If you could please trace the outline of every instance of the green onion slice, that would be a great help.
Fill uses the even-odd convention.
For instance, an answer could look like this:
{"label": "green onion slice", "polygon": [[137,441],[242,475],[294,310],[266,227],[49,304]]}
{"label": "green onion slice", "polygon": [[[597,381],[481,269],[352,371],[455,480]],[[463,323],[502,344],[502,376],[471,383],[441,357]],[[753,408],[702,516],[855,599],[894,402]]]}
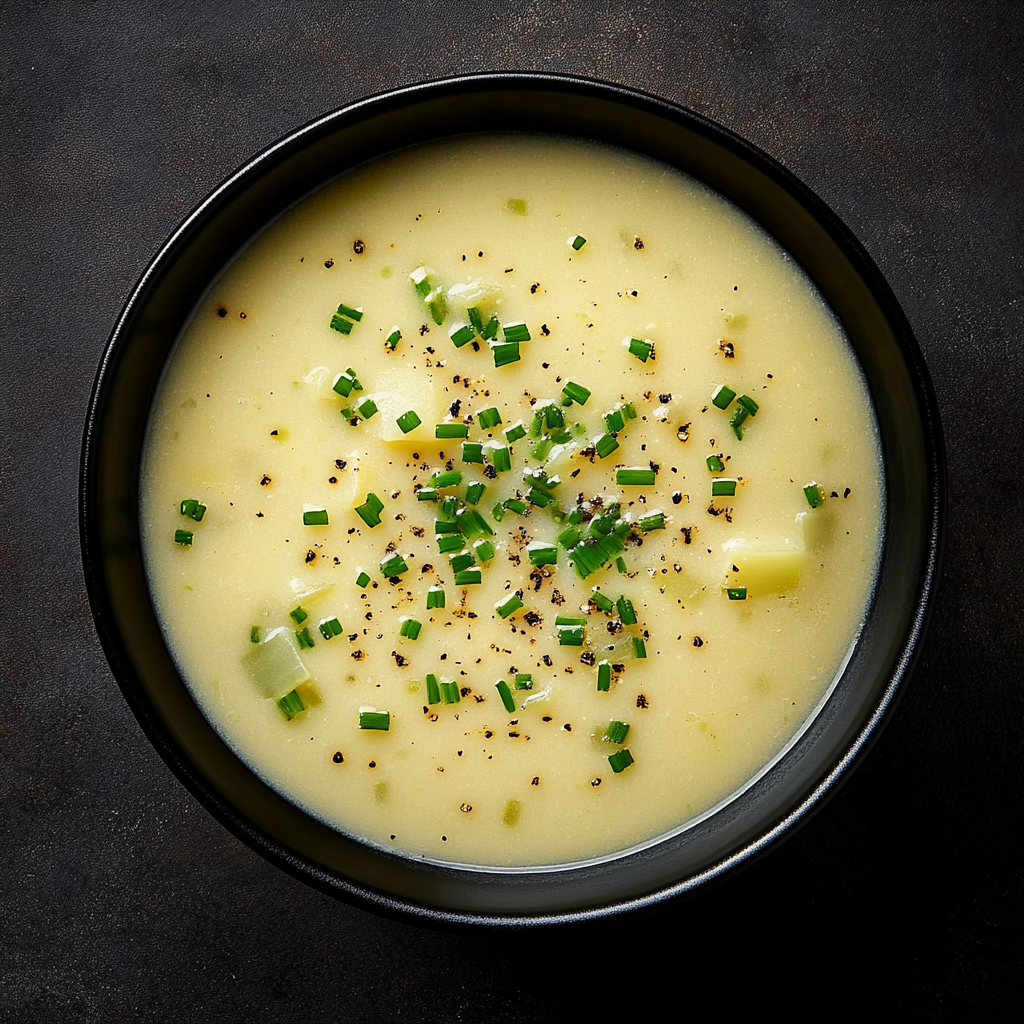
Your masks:
{"label": "green onion slice", "polygon": [[491,349],[495,367],[498,368],[520,360],[521,356],[519,342],[491,342]]}
{"label": "green onion slice", "polygon": [[422,421],[415,411],[410,410],[397,418],[396,422],[404,434],[407,434],[421,424]]}
{"label": "green onion slice", "polygon": [[495,609],[501,618],[505,619],[518,610],[523,607],[523,602],[517,593],[513,593],[502,601],[495,604]]}
{"label": "green onion slice", "polygon": [[371,577],[364,571],[360,572],[355,581],[357,585],[360,589],[364,589],[368,587],[371,582]]}
{"label": "green onion slice", "polygon": [[333,314],[329,325],[331,329],[344,335],[350,335],[354,325],[352,321],[348,320],[337,314]]}
{"label": "green onion slice", "polygon": [[342,630],[341,624],[337,617],[330,617],[332,618],[322,619],[319,623],[318,628],[324,640],[329,640],[341,634]]}
{"label": "green onion slice", "polygon": [[435,473],[432,477],[432,483],[434,487],[438,489],[460,485],[464,477],[460,470],[451,470]]}
{"label": "green onion slice", "polygon": [[758,403],[751,397],[747,395],[743,395],[738,398],[738,402],[746,411],[751,417],[756,416],[759,409]]}
{"label": "green onion slice", "polygon": [[620,745],[626,741],[630,728],[630,724],[617,720],[613,720],[609,722],[604,734],[604,739],[614,744]]}
{"label": "green onion slice", "polygon": [[517,321],[502,325],[502,329],[505,341],[518,343],[531,340],[531,336],[528,328],[525,322]]}
{"label": "green onion slice", "polygon": [[463,439],[468,437],[468,425],[460,423],[445,423],[435,425],[435,438],[440,439]]}
{"label": "green onion slice", "polygon": [[729,497],[734,496],[736,492],[737,482],[736,478],[728,478],[721,477],[712,479],[712,497]]}
{"label": "green onion slice", "polygon": [[712,404],[718,408],[724,410],[730,405],[736,396],[736,392],[726,385],[722,384],[717,386],[712,393],[711,398]]}
{"label": "green onion slice", "polygon": [[532,541],[527,546],[528,557],[531,564],[536,567],[557,563],[557,549],[556,545],[548,542],[540,541]]}
{"label": "green onion slice", "polygon": [[611,680],[611,668],[610,663],[606,660],[602,660],[597,667],[597,691],[609,691]]}
{"label": "green onion slice", "polygon": [[661,530],[666,529],[664,513],[660,510],[653,510],[638,520],[638,525],[641,531],[645,534],[656,530]]}
{"label": "green onion slice", "polygon": [[484,464],[483,444],[479,442],[473,442],[463,441],[461,448],[461,458],[464,463],[473,464]]}
{"label": "green onion slice", "polygon": [[531,690],[533,686],[532,674],[528,673],[517,673],[515,677],[515,688],[523,690]]}
{"label": "green onion slice", "polygon": [[415,619],[410,617],[402,617],[400,621],[400,628],[399,633],[401,637],[413,640],[418,639],[422,627],[422,623]]}
{"label": "green onion slice", "polygon": [[481,482],[477,481],[469,485],[466,490],[465,500],[467,504],[478,505],[486,490],[486,485]]}
{"label": "green onion slice", "polygon": [[638,621],[634,606],[630,599],[623,595],[617,599],[615,604],[621,621],[626,625],[633,625]]}
{"label": "green onion slice", "polygon": [[295,633],[297,644],[300,649],[310,649],[314,647],[314,641],[308,627],[304,627]]}
{"label": "green onion slice", "polygon": [[293,621],[298,625],[304,622],[308,617],[308,613],[299,605],[290,611],[289,614]]}
{"label": "green onion slice", "polygon": [[429,673],[426,677],[427,699],[428,706],[440,703],[441,699],[440,689],[436,675]]}
{"label": "green onion slice", "polygon": [[632,637],[633,654],[636,659],[647,659],[646,645],[642,637],[637,636]]}
{"label": "green onion slice", "polygon": [[619,448],[619,444],[615,437],[609,433],[605,433],[594,439],[594,445],[597,455],[602,459],[611,454]]}
{"label": "green onion slice", "polygon": [[398,326],[396,324],[389,333],[385,341],[385,345],[390,351],[394,351],[397,347],[398,343],[402,338],[401,332]]}
{"label": "green onion slice", "polygon": [[514,424],[505,429],[504,434],[506,441],[510,444],[520,439],[525,436],[527,432],[521,419]]}
{"label": "green onion slice", "polygon": [[456,586],[467,586],[480,584],[482,580],[482,575],[479,567],[474,567],[465,569],[457,573],[454,581]]}
{"label": "green onion slice", "polygon": [[297,691],[294,689],[276,701],[277,706],[287,720],[290,720],[300,713],[305,710],[305,705]]}
{"label": "green onion slice", "polygon": [[357,322],[361,320],[364,314],[361,309],[352,308],[342,303],[336,309],[337,315],[343,316]]}
{"label": "green onion slice", "polygon": [[706,464],[709,471],[716,473],[720,473],[724,471],[724,463],[720,457],[716,455],[709,455],[706,460]]}
{"label": "green onion slice", "polygon": [[477,415],[477,420],[481,429],[490,429],[501,424],[502,420],[499,411],[494,407],[479,411]]}
{"label": "green onion slice", "polygon": [[441,609],[445,608],[445,592],[442,587],[434,585],[429,588],[426,595],[426,606],[428,610]]}
{"label": "green onion slice", "polygon": [[493,560],[495,556],[495,549],[493,544],[484,538],[473,542],[473,548],[478,558],[482,563],[486,564]]}
{"label": "green onion slice", "polygon": [[408,571],[408,566],[401,554],[395,553],[380,561],[380,569],[383,576],[389,579],[400,575]]}
{"label": "green onion slice", "polygon": [[380,711],[370,708],[366,708],[359,711],[358,726],[360,729],[381,731],[389,731],[390,725],[390,712],[386,711]]}
{"label": "green onion slice", "polygon": [[193,532],[188,530],[176,529],[174,535],[174,543],[184,546],[191,546],[193,542]]}
{"label": "green onion slice", "polygon": [[507,683],[503,680],[499,680],[495,685],[506,711],[511,714],[515,712],[516,708],[515,702]]}
{"label": "green onion slice", "polygon": [[577,234],[568,238],[567,242],[573,250],[578,251],[585,245],[587,240],[582,236]]}
{"label": "green onion slice", "polygon": [[648,339],[641,339],[631,337],[623,339],[623,344],[627,347],[630,354],[646,363],[649,359],[654,358],[654,343]]}
{"label": "green onion slice", "polygon": [[650,486],[656,483],[656,471],[650,468],[640,467],[629,467],[616,470],[616,483],[621,486]]}
{"label": "green onion slice", "polygon": [[808,503],[812,509],[820,507],[824,503],[825,497],[823,489],[817,483],[812,481],[803,487],[803,492]]}
{"label": "green onion slice", "polygon": [[616,774],[620,773],[635,762],[628,748],[624,748],[609,756],[608,760],[613,772]]}
{"label": "green onion slice", "polygon": [[328,525],[328,514],[326,509],[322,507],[312,506],[305,506],[302,519],[303,525],[310,526],[321,526]]}
{"label": "green onion slice", "polygon": [[473,327],[467,324],[461,324],[453,327],[449,330],[449,336],[456,348],[460,348],[474,340],[475,334]]}

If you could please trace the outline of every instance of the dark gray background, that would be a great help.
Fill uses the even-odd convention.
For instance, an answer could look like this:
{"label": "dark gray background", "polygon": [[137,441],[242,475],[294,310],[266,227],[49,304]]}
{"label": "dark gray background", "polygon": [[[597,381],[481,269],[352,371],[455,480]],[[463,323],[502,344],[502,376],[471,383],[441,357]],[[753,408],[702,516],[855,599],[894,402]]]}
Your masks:
{"label": "dark gray background", "polygon": [[[469,3],[234,3],[8,2],[0,5],[0,339],[2,350],[3,677],[0,704],[0,1021],[562,1021],[595,1017],[649,1020],[662,996],[673,1014],[840,1016],[893,1010],[902,1019],[1021,1019],[1021,867],[1010,834],[1020,816],[1022,628],[1022,452],[1024,173],[1024,5],[1012,3]],[[651,91],[713,118],[760,146],[807,182],[854,230],[889,280],[919,338],[939,396],[949,454],[949,543],[935,614],[917,673],[880,741],[840,793],[790,841],[724,884],[651,917],[567,932],[455,936],[385,920],[321,896],[262,861],[216,823],[165,768],[136,725],[107,667],[90,620],[77,544],[77,467],[87,399],[105,340],[133,284],[169,232],[234,167],[285,132],[341,104],[390,87],[458,72],[531,68],[578,73]]]}

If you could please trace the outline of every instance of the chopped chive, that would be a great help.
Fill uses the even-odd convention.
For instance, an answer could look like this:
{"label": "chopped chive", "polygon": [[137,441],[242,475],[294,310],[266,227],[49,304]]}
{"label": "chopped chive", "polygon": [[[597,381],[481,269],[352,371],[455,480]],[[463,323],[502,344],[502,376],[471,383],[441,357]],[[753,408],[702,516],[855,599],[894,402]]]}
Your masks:
{"label": "chopped chive", "polygon": [[430,311],[432,318],[436,324],[440,326],[444,321],[447,315],[447,304],[444,292],[442,288],[439,287],[434,289],[425,297],[425,301]]}
{"label": "chopped chive", "polygon": [[597,676],[597,691],[609,691],[611,680],[611,668],[610,663],[606,660],[602,660],[597,667],[598,671]]}
{"label": "chopped chive", "polygon": [[364,420],[370,419],[379,410],[372,398],[367,397],[363,402],[356,406],[356,410]]}
{"label": "chopped chive", "polygon": [[310,649],[314,647],[314,641],[308,627],[304,627],[300,630],[296,631],[295,635],[297,644],[300,649]]}
{"label": "chopped chive", "polygon": [[617,469],[616,474],[616,483],[621,486],[647,486],[654,485],[656,481],[656,473],[654,469],[639,467]]}
{"label": "chopped chive", "polygon": [[728,478],[721,477],[712,479],[712,497],[729,497],[734,496],[736,492],[737,480],[734,478]]}
{"label": "chopped chive", "polygon": [[642,637],[635,636],[631,638],[632,642],[634,657],[638,659],[647,659],[646,645]]}
{"label": "chopped chive", "polygon": [[630,599],[623,595],[615,602],[619,617],[623,624],[628,625],[636,624],[638,620],[636,614],[635,609]]}
{"label": "chopped chive", "polygon": [[731,404],[736,395],[735,391],[723,384],[716,387],[711,396],[712,404],[718,408],[724,410]]}
{"label": "chopped chive", "polygon": [[475,557],[470,551],[463,551],[457,554],[453,554],[449,556],[449,561],[452,571],[457,574],[475,564]]}
{"label": "chopped chive", "polygon": [[373,492],[367,492],[366,505],[373,509],[375,512],[380,513],[384,508],[384,502]]}
{"label": "chopped chive", "polygon": [[174,543],[184,546],[191,546],[193,542],[193,532],[188,530],[176,529],[174,535]]}
{"label": "chopped chive", "polygon": [[580,235],[570,236],[567,242],[575,251],[579,251],[586,243],[587,239]]}
{"label": "chopped chive", "polygon": [[[455,533],[460,533],[460,527],[456,522],[440,518],[434,520],[434,530],[436,535]],[[442,511],[445,510],[442,503]]]}
{"label": "chopped chive", "polygon": [[584,633],[585,627],[581,625],[567,625],[556,627],[558,642],[559,646],[570,646],[579,647],[583,646],[584,640]]}
{"label": "chopped chive", "polygon": [[276,701],[277,706],[286,719],[290,720],[300,713],[305,710],[305,705],[297,691],[294,689],[287,694]]}
{"label": "chopped chive", "polygon": [[310,526],[319,526],[328,525],[328,514],[325,508],[318,507],[309,507],[303,511],[303,515],[302,519],[303,525]]}
{"label": "chopped chive", "polygon": [[624,428],[624,422],[621,410],[613,410],[604,414],[603,418],[609,433],[616,433],[621,432]]}
{"label": "chopped chive", "polygon": [[427,700],[428,705],[433,705],[438,703],[442,700],[436,675],[429,673],[426,677]]}
{"label": "chopped chive", "polygon": [[587,621],[586,616],[582,615],[557,615],[555,622],[556,626],[585,626]]}
{"label": "chopped chive", "polygon": [[544,420],[543,410],[539,409],[534,413],[529,431],[531,437],[535,438],[539,438],[543,430]]}
{"label": "chopped chive", "polygon": [[630,338],[624,339],[624,343],[628,348],[629,353],[646,363],[649,359],[654,357],[654,344],[650,340],[634,338]]}
{"label": "chopped chive", "polygon": [[428,610],[441,609],[445,608],[445,593],[442,587],[438,586],[431,586],[428,590],[426,596],[426,607]]}
{"label": "chopped chive", "polygon": [[803,487],[803,492],[810,508],[817,508],[821,506],[825,500],[824,491],[817,483],[812,481]]}
{"label": "chopped chive", "polygon": [[562,393],[573,402],[582,406],[585,405],[592,393],[589,389],[578,383],[569,380],[562,388]]}
{"label": "chopped chive", "polygon": [[340,621],[335,617],[327,619],[322,619],[318,626],[319,631],[325,640],[329,640],[342,633],[342,627]]}
{"label": "chopped chive", "polygon": [[483,317],[478,307],[469,307],[466,312],[473,328],[478,334],[482,332],[484,328]]}
{"label": "chopped chive", "polygon": [[396,422],[404,434],[407,434],[421,424],[422,421],[415,411],[410,410],[397,418]]}
{"label": "chopped chive", "polygon": [[464,463],[484,464],[484,460],[482,443],[464,441],[461,447],[461,458]]}
{"label": "chopped chive", "polygon": [[620,410],[622,415],[625,420],[637,419],[637,413],[633,403],[630,402],[623,405]]}
{"label": "chopped chive", "polygon": [[526,430],[521,420],[505,429],[504,434],[506,441],[510,444],[526,436]]}
{"label": "chopped chive", "polygon": [[463,476],[462,472],[458,470],[452,470],[448,471],[436,473],[432,477],[432,483],[434,487],[439,489],[443,488],[456,486],[462,483]]}
{"label": "chopped chive", "polygon": [[329,326],[333,330],[344,335],[349,335],[354,325],[352,321],[348,320],[337,314],[333,314]]}
{"label": "chopped chive", "polygon": [[423,624],[411,617],[402,617],[400,627],[399,633],[401,637],[413,640],[418,639]]}
{"label": "chopped chive", "polygon": [[298,625],[304,622],[308,617],[308,612],[299,605],[290,611],[289,614],[293,621]]}
{"label": "chopped chive", "polygon": [[390,725],[390,713],[387,711],[365,710],[360,710],[358,722],[359,729],[382,731],[389,731]]}
{"label": "chopped chive", "polygon": [[755,416],[759,410],[759,405],[753,398],[747,395],[742,395],[737,400],[740,406],[742,406],[751,417]]}
{"label": "chopped chive", "polygon": [[537,541],[532,541],[527,546],[527,551],[530,564],[536,567],[557,563],[557,549],[555,545],[547,542]]}
{"label": "chopped chive", "polygon": [[380,561],[380,568],[382,575],[386,578],[391,578],[402,574],[408,571],[408,566],[401,554],[395,553],[389,557]]}
{"label": "chopped chive", "polygon": [[517,593],[513,593],[502,601],[495,604],[495,609],[501,618],[504,619],[519,609],[523,607],[523,602]]}
{"label": "chopped chive", "polygon": [[460,348],[472,341],[475,336],[475,331],[469,324],[462,324],[454,327],[449,330],[449,336],[456,348]]}
{"label": "chopped chive", "polygon": [[564,427],[564,414],[561,407],[553,402],[552,402],[543,407],[545,426],[547,430]]}
{"label": "chopped chive", "polygon": [[530,449],[531,457],[537,461],[545,461],[553,446],[554,442],[549,438],[543,438],[531,445]]}
{"label": "chopped chive", "polygon": [[461,699],[458,684],[452,681],[442,680],[440,683],[440,691],[445,704],[459,703]]}
{"label": "chopped chive", "polygon": [[508,498],[504,503],[504,507],[509,510],[515,512],[520,515],[526,515],[528,511],[528,507],[526,503],[520,499],[516,498]]}
{"label": "chopped chive", "polygon": [[617,571],[621,574],[626,574],[628,570],[627,571],[627,566],[624,558],[620,556],[616,559],[615,563]]}
{"label": "chopped chive", "polygon": [[380,524],[382,520],[380,514],[380,512],[383,507],[379,500],[371,501],[371,498],[376,498],[376,495],[368,494],[366,500],[362,505],[356,506],[355,510],[357,514],[368,528],[372,528]]}
{"label": "chopped chive", "polygon": [[436,489],[431,487],[422,487],[417,493],[417,501],[438,501],[438,493]]}
{"label": "chopped chive", "polygon": [[499,411],[494,407],[479,411],[477,415],[477,420],[481,429],[490,429],[495,426],[500,425],[502,421]]}
{"label": "chopped chive", "polygon": [[495,367],[498,368],[520,360],[521,358],[519,342],[509,342],[501,343],[493,342],[491,348]]}
{"label": "chopped chive", "polygon": [[[454,521],[458,505],[456,497],[452,495],[448,495],[440,502],[440,518],[450,521]],[[435,532],[443,532],[438,531],[435,520]]]}
{"label": "chopped chive", "polygon": [[207,510],[207,506],[196,499],[185,499],[180,504],[180,511],[181,515],[186,516],[192,519],[196,522],[201,522]]}
{"label": "chopped chive", "polygon": [[421,298],[425,298],[430,293],[431,287],[429,280],[430,269],[424,266],[420,266],[410,273],[409,278]]}
{"label": "chopped chive", "polygon": [[652,531],[665,529],[665,520],[663,512],[659,510],[653,510],[638,520],[638,526],[643,533],[653,532]]}
{"label": "chopped chive", "polygon": [[739,586],[741,587],[725,588],[729,601],[746,600],[747,598],[747,586]]}
{"label": "chopped chive", "polygon": [[493,545],[489,540],[481,539],[474,542],[473,547],[474,551],[481,562],[485,564],[493,560],[495,556],[495,549]]}
{"label": "chopped chive", "polygon": [[500,322],[496,316],[492,316],[480,332],[481,339],[489,341],[496,338],[500,327]]}
{"label": "chopped chive", "polygon": [[468,425],[460,423],[447,423],[435,425],[435,438],[440,439],[460,439],[468,437]]}
{"label": "chopped chive", "polygon": [[476,535],[481,534],[489,536],[494,536],[494,531],[490,526],[479,511],[467,508],[460,511],[459,515],[463,518],[459,519],[468,535]]}
{"label": "chopped chive", "polygon": [[263,637],[262,628],[257,625],[253,625],[251,628],[249,637],[250,643],[259,644],[263,642]]}
{"label": "chopped chive", "polygon": [[510,342],[517,343],[531,340],[531,336],[527,325],[523,322],[512,322],[502,325],[503,334],[505,342]]}
{"label": "chopped chive", "polygon": [[619,444],[615,437],[608,433],[601,435],[595,440],[594,445],[597,455],[602,459],[611,454],[619,448]]}
{"label": "chopped chive", "polygon": [[491,455],[491,463],[497,472],[507,472],[511,470],[511,456],[508,448],[504,446],[495,446],[490,449]]}
{"label": "chopped chive", "polygon": [[744,436],[744,431],[742,425],[749,414],[747,410],[744,406],[738,406],[732,415],[729,420],[729,424],[738,440],[742,440]]}
{"label": "chopped chive", "polygon": [[706,460],[706,464],[709,471],[717,473],[723,472],[725,467],[724,463],[720,457],[716,455],[709,455]]}
{"label": "chopped chive", "polygon": [[617,745],[624,743],[628,735],[630,728],[630,724],[617,720],[613,720],[609,722],[604,734],[604,739]]}
{"label": "chopped chive", "polygon": [[611,599],[595,588],[591,594],[590,600],[604,613],[610,613],[615,606]]}
{"label": "chopped chive", "polygon": [[578,527],[574,526],[569,526],[558,535],[557,540],[558,544],[567,550],[579,541],[580,531]]}
{"label": "chopped chive", "polygon": [[531,690],[533,686],[532,674],[528,673],[517,673],[515,676],[515,688],[523,690]]}
{"label": "chopped chive", "polygon": [[438,548],[440,553],[449,553],[453,551],[461,550],[463,546],[463,537],[459,534],[446,534],[437,537]]}
{"label": "chopped chive", "polygon": [[495,685],[506,711],[511,714],[515,712],[516,708],[515,702],[507,683],[503,680],[499,680]]}
{"label": "chopped chive", "polygon": [[341,303],[337,308],[336,313],[341,316],[344,316],[354,321],[361,321],[364,314],[362,310],[353,308]]}
{"label": "chopped chive", "polygon": [[385,341],[385,345],[390,351],[394,351],[397,347],[398,343],[402,338],[401,332],[398,326],[396,325],[391,330]]}
{"label": "chopped chive", "polygon": [[371,582],[371,577],[364,571],[359,573],[355,581],[357,585],[360,589],[366,589]]}
{"label": "chopped chive", "polygon": [[497,503],[492,509],[491,515],[492,515],[496,522],[501,522],[505,516],[505,509],[501,503]]}
{"label": "chopped chive", "polygon": [[635,762],[628,748],[623,748],[608,757],[609,764],[615,774],[620,773]]}
{"label": "chopped chive", "polygon": [[482,580],[482,575],[479,567],[474,567],[465,569],[457,573],[454,581],[456,586],[466,586],[480,584]]}
{"label": "chopped chive", "polygon": [[549,492],[537,487],[532,487],[527,491],[526,498],[530,503],[544,509],[556,500]]}
{"label": "chopped chive", "polygon": [[478,505],[486,490],[486,485],[481,482],[477,481],[467,486],[465,499],[467,504]]}

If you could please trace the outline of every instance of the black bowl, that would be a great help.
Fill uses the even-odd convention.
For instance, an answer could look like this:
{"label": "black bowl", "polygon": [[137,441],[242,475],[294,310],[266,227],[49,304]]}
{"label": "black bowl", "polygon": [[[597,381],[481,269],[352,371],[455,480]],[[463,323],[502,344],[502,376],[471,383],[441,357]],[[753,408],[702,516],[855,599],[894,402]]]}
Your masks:
{"label": "black bowl", "polygon": [[[445,922],[533,925],[602,916],[676,897],[716,878],[787,834],[827,796],[876,734],[915,658],[933,594],[943,532],[944,478],[941,430],[930,381],[908,324],[884,279],[849,231],[815,195],[765,154],[710,121],[661,100],[607,84],[549,75],[497,74],[474,76],[406,88],[351,105],[303,127],[257,156],[216,190],[169,239],[136,286],[112,334],[96,381],[84,439],[81,479],[81,536],[87,586],[99,634],[117,680],[145,732],[176,775],[233,833],[282,868],[326,892],[382,910]],[[248,240],[282,210],[341,171],[395,149],[456,134],[507,131],[561,133],[617,144],[674,165],[711,185],[764,226],[801,264],[845,326],[866,378],[881,431],[887,501],[883,550],[874,598],[863,633],[838,687],[786,755],[742,794],[692,828],[629,855],[583,866],[536,870],[479,870],[425,863],[373,849],[318,822],[267,786],[232,753],[196,707],[165,646],[147,587],[141,555],[138,513],[139,469],[148,414],[165,360],[192,309],[212,279]]]}

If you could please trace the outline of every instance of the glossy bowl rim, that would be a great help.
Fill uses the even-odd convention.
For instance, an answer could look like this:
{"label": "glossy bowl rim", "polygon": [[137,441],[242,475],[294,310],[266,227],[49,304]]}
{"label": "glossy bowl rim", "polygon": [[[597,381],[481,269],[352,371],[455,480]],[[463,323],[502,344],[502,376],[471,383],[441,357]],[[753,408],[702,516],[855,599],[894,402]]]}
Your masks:
{"label": "glossy bowl rim", "polygon": [[[135,285],[105,347],[90,401],[83,441],[80,476],[80,533],[86,588],[100,640],[119,686],[148,738],[174,773],[219,821],[261,855],[317,889],[390,915],[440,925],[514,926],[560,924],[589,920],[651,907],[706,886],[788,836],[833,793],[878,734],[916,660],[931,611],[945,538],[945,456],[937,404],[924,360],[903,311],[877,267],[846,225],[804,184],[770,156],[722,126],[690,110],[638,90],[580,77],[545,73],[495,72],[421,82],[360,99],[303,125],[260,151],[214,189],[167,239]],[[328,130],[340,131],[348,123],[397,106],[466,91],[498,89],[576,93],[642,109],[695,131],[750,164],[789,194],[821,226],[862,279],[891,329],[918,402],[927,467],[927,552],[905,639],[872,714],[862,725],[845,752],[813,789],[772,827],[707,868],[647,894],[583,909],[521,915],[454,911],[390,895],[341,877],[298,855],[257,828],[195,770],[142,693],[117,626],[106,579],[97,520],[97,439],[106,409],[107,382],[116,372],[122,348],[129,343],[135,320],[159,278],[206,220],[289,155],[298,152]]]}

